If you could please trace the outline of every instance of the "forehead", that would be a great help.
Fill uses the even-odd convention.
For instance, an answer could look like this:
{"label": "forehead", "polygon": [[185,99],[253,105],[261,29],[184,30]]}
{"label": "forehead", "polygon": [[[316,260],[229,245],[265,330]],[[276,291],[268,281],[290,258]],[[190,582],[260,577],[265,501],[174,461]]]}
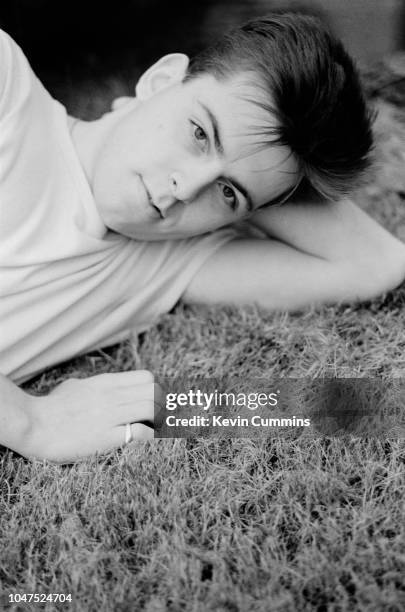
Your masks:
{"label": "forehead", "polygon": [[224,128],[230,128],[241,136],[256,133],[260,139],[263,126],[277,126],[275,116],[270,116],[262,107],[268,105],[269,100],[264,93],[264,88],[252,83],[253,78],[243,72],[220,80],[209,74],[200,75],[185,82],[183,86],[186,96],[191,98],[194,102],[203,101],[215,111],[224,123]]}
{"label": "forehead", "polygon": [[289,148],[275,143],[275,137],[272,132],[278,125],[276,115],[266,110],[262,106],[272,107],[271,99],[265,100],[264,90],[258,85],[252,84],[252,79],[245,73],[221,81],[210,75],[199,76],[185,83],[187,93],[191,106],[211,123],[215,123],[223,149],[223,156],[230,176],[237,176],[240,181],[244,183],[251,194],[255,208],[262,205],[292,189],[297,182],[299,174],[297,161]]}

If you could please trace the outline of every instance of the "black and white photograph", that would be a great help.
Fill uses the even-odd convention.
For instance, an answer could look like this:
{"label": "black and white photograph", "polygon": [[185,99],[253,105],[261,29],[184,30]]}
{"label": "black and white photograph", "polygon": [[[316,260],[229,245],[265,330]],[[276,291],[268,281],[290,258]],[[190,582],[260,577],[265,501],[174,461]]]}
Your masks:
{"label": "black and white photograph", "polygon": [[405,0],[115,0],[3,0],[0,6],[0,610],[15,612],[403,612],[405,608]]}

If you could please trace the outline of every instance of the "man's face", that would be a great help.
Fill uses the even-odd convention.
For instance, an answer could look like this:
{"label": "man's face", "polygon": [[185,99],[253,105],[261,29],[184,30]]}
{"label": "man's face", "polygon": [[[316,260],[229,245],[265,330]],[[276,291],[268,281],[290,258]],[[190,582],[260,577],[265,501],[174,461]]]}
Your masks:
{"label": "man's face", "polygon": [[132,238],[147,240],[178,239],[201,234],[235,222],[249,215],[254,210],[291,189],[297,181],[297,164],[287,148],[275,145],[262,146],[258,126],[269,125],[269,119],[261,108],[250,101],[259,95],[260,91],[248,85],[245,78],[237,77],[221,82],[208,74],[183,83],[178,81],[157,90],[143,100],[128,103],[128,108],[119,111],[93,164],[91,181],[93,192],[100,214],[107,227]]}

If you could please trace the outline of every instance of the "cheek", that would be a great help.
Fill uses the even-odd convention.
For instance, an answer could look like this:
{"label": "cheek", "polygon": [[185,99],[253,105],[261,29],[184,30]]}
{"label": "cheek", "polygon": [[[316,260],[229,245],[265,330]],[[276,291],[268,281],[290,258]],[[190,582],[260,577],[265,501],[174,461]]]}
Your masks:
{"label": "cheek", "polygon": [[131,194],[131,189],[133,180],[126,164],[122,163],[116,156],[107,154],[99,162],[95,169],[92,182],[93,194],[97,202],[106,209],[116,211],[125,204]]}
{"label": "cheek", "polygon": [[234,214],[218,201],[218,198],[211,192],[202,197],[200,201],[186,206],[187,224],[193,228],[203,232],[213,231],[237,221]]}

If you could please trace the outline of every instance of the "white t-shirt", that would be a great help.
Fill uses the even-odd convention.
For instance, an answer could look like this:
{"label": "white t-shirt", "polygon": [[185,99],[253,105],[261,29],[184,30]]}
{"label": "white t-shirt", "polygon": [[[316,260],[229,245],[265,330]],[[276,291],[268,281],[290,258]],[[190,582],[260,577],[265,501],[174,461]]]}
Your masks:
{"label": "white t-shirt", "polygon": [[133,331],[142,332],[162,313],[169,311],[179,299],[200,266],[212,253],[235,235],[234,230],[225,230],[186,240],[155,242],[135,241],[108,231],[102,222],[69,134],[65,108],[48,94],[33,73],[23,53],[7,34],[0,31],[0,371],[18,382],[31,376],[50,366],[84,352],[119,341]]}

